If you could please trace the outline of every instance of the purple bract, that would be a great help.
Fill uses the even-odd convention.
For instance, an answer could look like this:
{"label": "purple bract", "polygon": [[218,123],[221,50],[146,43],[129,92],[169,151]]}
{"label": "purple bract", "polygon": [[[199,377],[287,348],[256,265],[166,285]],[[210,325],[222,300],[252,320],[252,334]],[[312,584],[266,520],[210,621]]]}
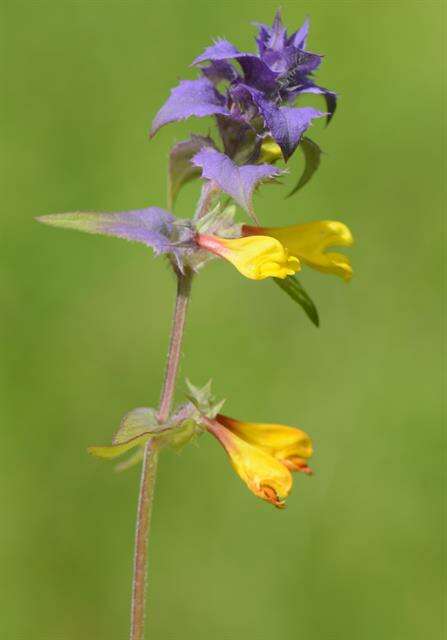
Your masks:
{"label": "purple bract", "polygon": [[[271,27],[259,23],[257,36],[258,54],[240,52],[233,44],[223,39],[218,39],[193,61],[193,65],[199,65],[203,77],[197,80],[181,82],[155,117],[151,132],[152,136],[162,125],[194,116],[201,117],[213,115],[230,120],[239,131],[242,125],[250,129],[252,138],[254,133],[258,142],[267,136],[271,136],[281,148],[285,161],[292,155],[299,143],[302,135],[310,125],[313,119],[325,115],[330,120],[336,108],[336,94],[314,83],[312,74],[321,63],[321,56],[307,51],[306,47],[309,25],[307,19],[300,29],[288,36],[278,11]],[[325,97],[327,109],[326,113],[307,107],[295,107],[295,101],[301,94],[320,94]],[[246,145],[246,141],[241,139],[241,145]]]}

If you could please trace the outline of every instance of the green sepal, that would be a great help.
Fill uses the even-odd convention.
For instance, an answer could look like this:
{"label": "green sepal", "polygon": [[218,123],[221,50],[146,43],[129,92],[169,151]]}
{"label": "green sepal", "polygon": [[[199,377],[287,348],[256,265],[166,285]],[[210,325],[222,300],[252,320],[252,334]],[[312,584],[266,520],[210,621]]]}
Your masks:
{"label": "green sepal", "polygon": [[297,184],[287,196],[288,197],[293,195],[304,186],[308,183],[318,168],[320,164],[322,151],[318,145],[310,139],[304,136],[301,140],[298,148],[301,150],[304,156],[304,163],[305,161],[304,169]]}
{"label": "green sepal", "polygon": [[199,422],[200,414],[194,404],[182,405],[178,414],[173,416],[163,425],[158,422],[156,410],[151,408],[137,408],[125,415],[118,430],[114,436],[111,445],[101,446],[94,446],[87,448],[90,454],[103,459],[113,459],[131,450],[136,449],[128,459],[115,466],[116,471],[123,471],[140,462],[143,458],[145,445],[149,440],[156,439],[158,448],[169,446],[176,450],[180,450],[183,446],[202,432],[203,428]]}
{"label": "green sepal", "polygon": [[204,416],[210,419],[214,419],[220,412],[225,402],[225,399],[217,400],[211,391],[212,380],[210,379],[202,388],[196,387],[187,379],[186,381],[189,391],[188,398],[198,410],[199,414]]}
{"label": "green sepal", "polygon": [[196,228],[198,233],[216,235],[229,238],[234,237],[240,237],[241,233],[241,224],[235,223],[236,209],[235,205],[224,206],[220,201],[215,206],[196,222]]}
{"label": "green sepal", "polygon": [[317,309],[311,298],[304,289],[296,276],[289,276],[285,279],[273,278],[273,281],[295,301],[300,305],[308,317],[316,327],[319,327],[319,317]]}
{"label": "green sepal", "polygon": [[172,431],[169,435],[169,444],[174,450],[179,451],[187,444],[198,436],[203,430],[200,424],[193,418],[189,418],[184,420],[176,427]]}

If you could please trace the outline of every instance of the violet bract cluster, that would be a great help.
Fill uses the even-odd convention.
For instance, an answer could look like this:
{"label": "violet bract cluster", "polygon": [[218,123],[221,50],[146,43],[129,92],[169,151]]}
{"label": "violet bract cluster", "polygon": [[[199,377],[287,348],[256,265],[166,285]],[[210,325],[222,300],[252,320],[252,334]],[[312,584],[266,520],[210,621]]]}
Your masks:
{"label": "violet bract cluster", "polygon": [[[320,148],[306,134],[315,119],[331,120],[336,106],[336,93],[316,84],[314,75],[322,61],[321,55],[307,51],[309,21],[289,35],[278,11],[272,25],[257,24],[256,53],[243,52],[226,40],[218,39],[191,63],[198,77],[179,82],[154,118],[151,135],[167,124],[193,117],[213,119],[215,126],[211,134],[194,134],[173,146],[169,155],[169,208],[173,208],[179,192],[185,184],[194,180],[200,181],[202,191],[194,215],[178,217],[171,212],[155,206],[117,213],[78,212],[43,216],[38,220],[53,226],[112,236],[141,243],[168,259],[177,278],[191,277],[216,258],[233,266],[241,275],[254,281],[270,279],[300,305],[314,324],[320,323],[316,307],[296,276],[305,266],[349,280],[353,272],[348,257],[331,247],[349,247],[353,241],[350,230],[342,222],[331,219],[302,223],[292,215],[290,227],[263,226],[256,215],[253,199],[255,190],[281,181],[287,162],[297,150],[302,150],[304,168],[294,193],[305,185],[320,164]],[[161,420],[158,410],[144,407],[132,410],[124,417],[111,445],[90,448],[91,454],[105,458],[114,458],[130,452],[132,456],[118,466],[121,470],[141,461],[147,443],[178,448],[204,432],[213,435],[225,449],[235,470],[254,494],[277,506],[282,507],[291,489],[293,472],[311,473],[308,462],[312,454],[312,444],[308,435],[300,429],[274,423],[245,422],[222,414],[222,401],[214,398],[209,384],[201,389],[189,383],[186,400]],[[308,93],[322,96],[322,110],[304,104]]]}
{"label": "violet bract cluster", "polygon": [[[313,73],[319,66],[322,60],[321,56],[306,50],[309,25],[308,21],[289,37],[278,12],[272,26],[259,25],[257,40],[258,54],[240,52],[232,43],[219,38],[191,63],[199,67],[203,77],[196,80],[181,82],[155,117],[151,132],[152,136],[161,127],[168,123],[191,117],[216,116],[225,152],[231,158],[235,160],[244,150],[252,162],[258,160],[263,140],[273,139],[279,147],[285,160],[289,159],[297,147],[302,136],[314,119],[327,115],[329,121],[335,111],[336,99],[335,93],[317,85],[313,80]],[[321,94],[326,98],[327,113],[308,107],[294,106],[298,98],[307,93]],[[234,66],[235,61],[241,69]]]}

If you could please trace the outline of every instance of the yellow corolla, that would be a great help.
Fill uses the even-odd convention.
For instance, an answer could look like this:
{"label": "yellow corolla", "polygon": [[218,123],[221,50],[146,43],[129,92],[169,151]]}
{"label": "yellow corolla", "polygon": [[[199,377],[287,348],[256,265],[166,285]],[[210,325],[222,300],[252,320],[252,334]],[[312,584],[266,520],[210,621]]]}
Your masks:
{"label": "yellow corolla", "polygon": [[219,441],[225,449],[235,470],[241,478],[255,495],[279,507],[284,507],[286,498],[292,488],[292,479],[291,470],[299,470],[310,473],[306,460],[312,455],[312,447],[310,439],[303,431],[282,425],[268,424],[245,423],[237,421],[219,414],[214,421],[207,421],[207,428]]}
{"label": "yellow corolla", "polygon": [[258,163],[267,163],[272,164],[279,160],[284,160],[283,154],[279,145],[275,142],[273,138],[267,136],[262,143],[258,159]]}
{"label": "yellow corolla", "polygon": [[348,227],[339,221],[319,221],[305,224],[283,227],[256,227],[245,225],[241,228],[244,236],[255,237],[261,234],[277,239],[291,254],[307,265],[322,272],[341,276],[345,281],[349,281],[352,276],[352,268],[348,257],[338,252],[324,252],[328,248],[334,246],[351,246],[353,242],[353,237]]}
{"label": "yellow corolla", "polygon": [[200,246],[232,263],[243,276],[255,280],[260,280],[271,277],[284,279],[300,270],[300,262],[298,258],[290,255],[287,249],[275,238],[264,235],[252,235],[245,237],[230,239],[199,234],[196,241]]}
{"label": "yellow corolla", "polygon": [[223,415],[219,414],[216,419],[233,433],[248,443],[261,449],[278,460],[292,471],[299,471],[307,473],[312,473],[306,461],[312,456],[313,450],[311,439],[305,432],[298,428],[278,424],[242,422]]}

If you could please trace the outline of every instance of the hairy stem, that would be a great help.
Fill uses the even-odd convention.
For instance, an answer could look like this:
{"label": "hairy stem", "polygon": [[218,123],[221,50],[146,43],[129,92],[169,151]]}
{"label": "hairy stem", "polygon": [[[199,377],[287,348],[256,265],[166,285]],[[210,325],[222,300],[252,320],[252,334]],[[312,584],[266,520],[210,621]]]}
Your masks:
{"label": "hairy stem", "polygon": [[170,412],[178,370],[187,309],[188,305],[193,273],[192,271],[186,270],[184,274],[177,272],[177,294],[168,353],[168,357],[163,387],[162,390],[158,416],[160,422],[166,421]]}
{"label": "hairy stem", "polygon": [[[142,467],[135,538],[134,569],[132,592],[130,640],[143,640],[146,602],[147,566],[147,558],[152,506],[158,455],[157,447],[154,441],[149,441],[146,445]],[[179,365],[184,328],[193,272],[187,271],[183,274],[177,271],[177,294],[169,346],[167,364],[158,415],[159,422],[164,422],[169,418]]]}
{"label": "hairy stem", "polygon": [[131,623],[130,640],[143,640],[144,634],[146,585],[147,581],[147,557],[152,508],[158,457],[158,453],[153,441],[149,441],[145,449],[141,476],[136,525],[134,561],[134,570],[132,590]]}

